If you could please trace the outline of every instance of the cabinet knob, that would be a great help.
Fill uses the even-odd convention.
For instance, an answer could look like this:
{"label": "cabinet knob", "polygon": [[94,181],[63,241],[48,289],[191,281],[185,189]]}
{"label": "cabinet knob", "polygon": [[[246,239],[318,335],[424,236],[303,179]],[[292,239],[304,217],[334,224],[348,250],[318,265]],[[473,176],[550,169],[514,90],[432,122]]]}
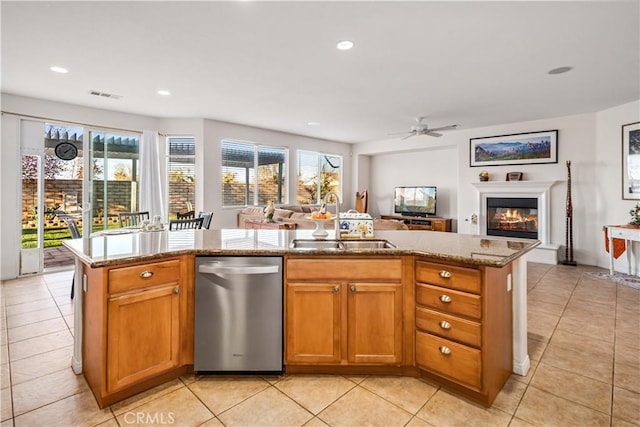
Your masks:
{"label": "cabinet knob", "polygon": [[142,278],[148,278],[152,277],[154,273],[152,271],[146,270],[142,272],[141,272],[139,276]]}
{"label": "cabinet knob", "polygon": [[446,329],[447,330],[451,328],[451,324],[449,322],[445,321],[441,321],[440,320],[439,325],[442,329]]}
{"label": "cabinet knob", "polygon": [[340,287],[338,286],[334,286],[333,291],[333,293],[337,293],[336,294],[340,292]]}
{"label": "cabinet knob", "polygon": [[440,346],[439,349],[440,353],[444,355],[450,355],[451,353],[451,349],[446,346]]}
{"label": "cabinet knob", "polygon": [[353,293],[357,292],[356,291],[356,287],[353,285],[350,286],[350,291]]}
{"label": "cabinet knob", "polygon": [[450,278],[451,276],[451,272],[445,270],[441,270],[443,271],[440,271],[439,276],[442,278]]}
{"label": "cabinet knob", "polygon": [[450,296],[446,295],[441,295],[439,298],[440,301],[444,303],[449,303],[453,300],[452,299]]}
{"label": "cabinet knob", "polygon": [[175,294],[179,294],[180,293],[180,289],[179,287],[175,287],[173,290],[174,295]]}

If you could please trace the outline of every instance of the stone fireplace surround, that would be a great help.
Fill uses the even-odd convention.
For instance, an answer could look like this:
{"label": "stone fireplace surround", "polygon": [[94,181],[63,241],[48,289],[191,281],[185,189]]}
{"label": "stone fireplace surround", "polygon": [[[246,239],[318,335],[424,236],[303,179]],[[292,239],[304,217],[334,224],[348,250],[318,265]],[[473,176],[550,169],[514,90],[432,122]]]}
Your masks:
{"label": "stone fireplace surround", "polygon": [[561,181],[493,181],[472,183],[478,192],[477,206],[479,235],[487,235],[487,198],[492,197],[538,198],[538,239],[542,243],[527,255],[528,261],[550,264],[557,264],[560,245],[551,242],[550,235],[550,190],[552,186]]}

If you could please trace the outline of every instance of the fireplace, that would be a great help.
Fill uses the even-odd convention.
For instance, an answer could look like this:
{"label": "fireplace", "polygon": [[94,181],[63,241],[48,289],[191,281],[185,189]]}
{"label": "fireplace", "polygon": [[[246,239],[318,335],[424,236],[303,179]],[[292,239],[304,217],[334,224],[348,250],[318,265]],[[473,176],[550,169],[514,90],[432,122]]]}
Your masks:
{"label": "fireplace", "polygon": [[538,202],[537,198],[513,197],[487,197],[486,204],[486,234],[488,235],[523,238],[538,239]]}
{"label": "fireplace", "polygon": [[[533,208],[537,217],[536,221],[529,220],[517,222],[519,228],[528,228],[527,232],[535,232],[531,229],[534,224],[536,235],[521,235],[517,237],[534,238],[540,241],[540,245],[532,250],[526,257],[530,261],[551,264],[557,264],[558,258],[559,244],[552,242],[551,237],[550,191],[553,186],[561,181],[537,181],[526,180],[522,181],[499,181],[477,182],[472,184],[478,191],[477,206],[477,226],[476,233],[480,235],[497,235],[489,228],[495,228],[488,218],[489,208],[489,199],[507,199],[510,206],[492,206],[499,208],[517,208],[521,217],[530,218],[533,214]],[[529,205],[526,201],[524,206],[510,204],[517,199],[534,199],[536,204]],[[515,235],[507,234],[507,238]],[[503,213],[507,216],[507,212]]]}

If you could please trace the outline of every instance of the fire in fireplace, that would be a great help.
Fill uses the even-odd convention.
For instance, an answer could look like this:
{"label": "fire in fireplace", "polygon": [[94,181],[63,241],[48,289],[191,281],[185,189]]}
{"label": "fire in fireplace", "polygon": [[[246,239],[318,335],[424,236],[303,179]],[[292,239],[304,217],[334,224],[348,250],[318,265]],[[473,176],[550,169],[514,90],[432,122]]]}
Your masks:
{"label": "fire in fireplace", "polygon": [[537,239],[538,237],[538,202],[537,198],[527,198],[487,197],[487,235]]}

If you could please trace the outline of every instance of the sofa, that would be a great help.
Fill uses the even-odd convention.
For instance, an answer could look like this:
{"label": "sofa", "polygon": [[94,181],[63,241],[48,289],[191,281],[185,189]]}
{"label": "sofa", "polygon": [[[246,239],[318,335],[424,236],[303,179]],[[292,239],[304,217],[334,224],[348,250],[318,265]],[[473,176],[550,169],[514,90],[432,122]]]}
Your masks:
{"label": "sofa", "polygon": [[[314,221],[307,219],[312,212],[320,209],[320,204],[311,204],[307,205],[277,205],[274,214],[274,221],[289,222],[295,223],[297,229],[314,229],[316,225]],[[237,219],[237,224],[238,228],[245,228],[244,224],[245,220],[264,220],[264,206],[252,206],[244,208],[238,212]],[[408,230],[407,225],[400,221],[374,218],[374,229],[384,230],[382,229]],[[335,214],[335,205],[328,204],[326,210]],[[333,223],[325,225],[329,229],[333,227]]]}

